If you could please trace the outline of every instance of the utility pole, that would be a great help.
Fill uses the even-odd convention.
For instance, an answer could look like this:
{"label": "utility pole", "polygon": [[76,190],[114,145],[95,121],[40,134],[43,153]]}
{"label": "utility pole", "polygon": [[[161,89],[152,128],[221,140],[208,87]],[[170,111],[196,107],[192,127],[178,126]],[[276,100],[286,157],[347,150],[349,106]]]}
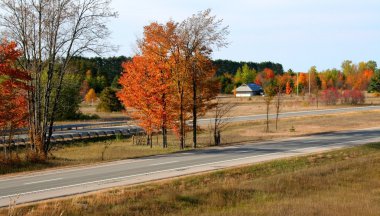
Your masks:
{"label": "utility pole", "polygon": [[299,94],[299,82],[298,78],[299,76],[299,72],[297,72],[297,97]]}
{"label": "utility pole", "polygon": [[309,98],[311,94],[311,71],[308,72],[309,78]]}

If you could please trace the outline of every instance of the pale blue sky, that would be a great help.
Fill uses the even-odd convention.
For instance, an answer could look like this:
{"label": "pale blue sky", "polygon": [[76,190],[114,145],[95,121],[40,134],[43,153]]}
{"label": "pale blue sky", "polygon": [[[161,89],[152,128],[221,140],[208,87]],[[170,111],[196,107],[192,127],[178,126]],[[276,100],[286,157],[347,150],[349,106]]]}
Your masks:
{"label": "pale blue sky", "polygon": [[120,0],[113,0],[113,6],[119,13],[119,17],[110,23],[112,34],[112,42],[121,46],[116,55],[132,56],[136,39],[141,36],[143,27],[152,21],[165,22],[171,18],[176,21],[180,21],[201,10],[211,8],[214,15],[223,20],[225,25],[229,25],[231,34],[229,36],[230,46],[216,51],[212,57],[240,61],[251,61],[255,62],[270,61],[282,63],[285,69],[291,68],[296,71],[307,71],[313,64],[320,70],[336,67],[340,67],[342,61],[348,59],[355,62],[371,60],[376,60],[380,66],[380,0],[246,0],[187,0],[136,0],[132,1]]}

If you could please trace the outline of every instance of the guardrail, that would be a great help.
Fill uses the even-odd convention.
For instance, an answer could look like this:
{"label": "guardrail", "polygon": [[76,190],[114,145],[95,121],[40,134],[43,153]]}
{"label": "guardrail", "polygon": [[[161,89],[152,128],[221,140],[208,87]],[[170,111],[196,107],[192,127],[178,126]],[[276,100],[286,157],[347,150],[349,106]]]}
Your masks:
{"label": "guardrail", "polygon": [[[108,127],[125,125],[128,122],[126,121],[116,121],[112,122],[106,122],[88,123],[68,124],[61,125],[57,125],[53,126],[53,131],[65,131],[83,129],[87,129],[103,127]],[[26,128],[20,128],[22,129],[18,129],[14,130],[14,133],[17,134],[22,134],[28,132],[28,129]],[[8,131],[7,131],[2,132],[7,135]],[[0,134],[1,136],[1,131]]]}
{"label": "guardrail", "polygon": [[[80,140],[96,138],[114,136],[118,135],[129,136],[136,135],[140,133],[143,133],[145,131],[143,129],[137,126],[131,125],[127,125],[129,126],[125,126],[116,128],[102,128],[94,130],[84,131],[73,132],[67,133],[68,132],[62,133],[57,133],[52,135],[51,140],[53,142],[57,142],[73,140]],[[19,136],[12,140],[13,145],[25,145],[29,144],[30,140],[28,137],[23,138]],[[0,141],[0,145],[2,145],[6,143],[7,142],[2,139]]]}

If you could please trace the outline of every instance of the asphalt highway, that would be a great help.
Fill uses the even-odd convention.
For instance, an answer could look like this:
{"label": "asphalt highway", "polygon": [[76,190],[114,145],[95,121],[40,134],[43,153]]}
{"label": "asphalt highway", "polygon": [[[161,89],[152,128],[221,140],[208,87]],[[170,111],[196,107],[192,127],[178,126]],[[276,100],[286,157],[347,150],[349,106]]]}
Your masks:
{"label": "asphalt highway", "polygon": [[330,133],[289,139],[264,142],[225,147],[219,147],[201,150],[195,150],[171,154],[140,158],[141,159],[126,160],[87,166],[52,170],[48,171],[36,172],[29,174],[19,174],[7,177],[0,178],[0,206],[7,206],[10,202],[23,203],[36,201],[70,195],[87,192],[124,185],[130,185],[137,184],[149,181],[191,174],[213,170],[287,157],[302,155],[311,153],[380,141],[380,128],[372,128],[368,129]]}

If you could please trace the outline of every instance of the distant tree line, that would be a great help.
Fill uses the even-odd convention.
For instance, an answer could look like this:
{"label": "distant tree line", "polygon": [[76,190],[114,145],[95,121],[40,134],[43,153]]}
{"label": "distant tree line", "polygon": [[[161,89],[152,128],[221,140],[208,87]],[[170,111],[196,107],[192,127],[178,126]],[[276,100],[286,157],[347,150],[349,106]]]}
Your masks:
{"label": "distant tree line", "polygon": [[[78,56],[73,58],[71,64],[74,69],[80,73],[83,77],[87,77],[86,81],[90,88],[94,89],[96,93],[100,93],[105,88],[110,86],[113,88],[120,88],[118,81],[120,74],[123,70],[121,66],[123,62],[128,62],[132,58],[123,56],[111,57],[97,57],[91,58]],[[253,62],[235,61],[217,59],[219,60],[211,60],[212,63],[216,70],[215,76],[220,80],[222,93],[232,93],[233,87],[242,83],[233,83],[230,78],[235,76],[238,72],[246,72],[247,68],[256,72],[264,71],[264,69],[271,69],[277,75],[282,75],[284,71],[282,64],[270,62],[265,62],[257,63]]]}
{"label": "distant tree line", "polygon": [[217,59],[219,60],[214,60],[213,63],[214,65],[217,69],[216,75],[221,77],[224,73],[228,73],[232,75],[235,75],[238,69],[244,67],[242,66],[246,65],[250,68],[255,70],[256,71],[262,71],[267,68],[273,70],[276,75],[280,73],[280,75],[284,73],[284,70],[282,64],[270,62],[271,61],[258,63],[252,62],[246,62],[242,61],[236,62],[238,61],[225,60]]}
{"label": "distant tree line", "polygon": [[97,57],[89,58],[87,57],[75,56],[70,63],[70,64],[73,69],[83,76],[86,80],[90,88],[94,89],[96,93],[100,93],[104,88],[111,86],[116,88],[118,85],[118,80],[122,71],[123,71],[122,67],[122,63],[131,60],[131,58],[123,56],[111,57]]}

